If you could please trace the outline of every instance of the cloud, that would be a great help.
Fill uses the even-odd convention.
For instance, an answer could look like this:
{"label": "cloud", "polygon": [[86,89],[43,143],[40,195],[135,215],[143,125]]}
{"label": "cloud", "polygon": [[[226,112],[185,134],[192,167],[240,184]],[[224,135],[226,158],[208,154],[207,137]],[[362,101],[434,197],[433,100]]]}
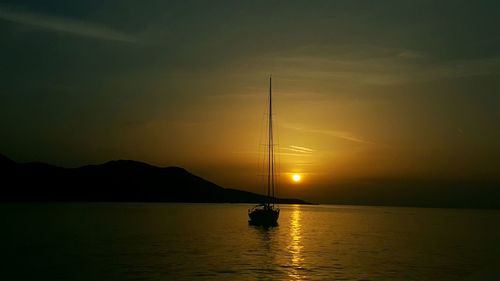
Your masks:
{"label": "cloud", "polygon": [[290,147],[296,149],[301,150],[305,152],[309,152],[310,153],[314,151],[314,149],[304,147],[291,145]]}
{"label": "cloud", "polygon": [[418,52],[411,50],[402,50],[398,55],[397,53],[397,57],[405,59],[424,59],[425,57],[425,56]]}
{"label": "cloud", "polygon": [[[366,140],[357,136],[356,136],[349,132],[343,131],[339,131],[320,129],[307,129],[300,127],[289,125],[285,125],[283,126],[290,129],[297,130],[303,132],[310,133],[321,134],[329,136],[346,140],[359,143],[368,144],[375,144],[374,142]],[[304,150],[301,152],[303,152],[308,150]],[[294,147],[296,146],[292,146],[290,147]],[[310,150],[313,151],[315,150]]]}
{"label": "cloud", "polygon": [[279,73],[283,77],[295,80],[300,79],[309,79],[342,82],[346,81],[374,85],[386,85],[413,82],[420,82],[459,78],[472,76],[496,74],[500,72],[500,55],[478,58],[469,58],[439,59],[432,55],[410,49],[352,45],[349,49],[332,46],[311,45],[306,48],[290,50],[282,53],[276,53],[271,56],[257,57],[246,67],[247,70],[256,71],[264,65],[274,73]]}
{"label": "cloud", "polygon": [[[274,153],[277,155],[293,156],[302,157],[309,157],[312,155],[309,153],[304,153],[303,151],[299,151],[288,148],[283,148],[279,147],[278,149],[279,150]],[[256,151],[238,151],[233,153],[240,154],[262,154],[262,152]],[[284,151],[288,151],[286,150],[295,152],[297,153],[283,152]]]}
{"label": "cloud", "polygon": [[289,147],[279,148],[282,150],[286,150],[295,152],[300,153],[309,154],[315,151],[315,150],[309,148],[298,146],[290,145]]}
{"label": "cloud", "polygon": [[[308,148],[299,146],[290,145],[289,147],[279,147],[279,152],[277,153],[281,155],[294,156],[300,156],[298,157],[307,156],[311,156],[311,154],[316,150]],[[292,151],[290,152],[282,152],[284,151]]]}
{"label": "cloud", "polygon": [[334,137],[342,139],[359,143],[370,144],[374,144],[374,142],[366,140],[363,139],[353,135],[353,134],[348,132],[342,131],[322,130],[307,130],[307,132],[323,134]]}
{"label": "cloud", "polygon": [[115,30],[99,24],[90,22],[41,14],[22,12],[16,12],[0,6],[0,19],[16,23],[30,26],[42,29],[68,33],[75,35],[91,38],[105,40],[130,43],[134,43],[138,42],[138,38],[126,33]]}

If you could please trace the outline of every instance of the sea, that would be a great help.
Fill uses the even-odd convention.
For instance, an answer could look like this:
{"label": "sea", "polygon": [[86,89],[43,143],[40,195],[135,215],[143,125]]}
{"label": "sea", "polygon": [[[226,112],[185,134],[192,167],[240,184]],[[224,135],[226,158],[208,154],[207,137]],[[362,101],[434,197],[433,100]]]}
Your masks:
{"label": "sea", "polygon": [[280,205],[281,212],[278,226],[266,228],[249,225],[247,211],[253,205],[241,204],[115,203],[43,203],[37,204],[0,204],[0,280],[283,280],[500,280],[500,210],[443,209],[325,205]]}

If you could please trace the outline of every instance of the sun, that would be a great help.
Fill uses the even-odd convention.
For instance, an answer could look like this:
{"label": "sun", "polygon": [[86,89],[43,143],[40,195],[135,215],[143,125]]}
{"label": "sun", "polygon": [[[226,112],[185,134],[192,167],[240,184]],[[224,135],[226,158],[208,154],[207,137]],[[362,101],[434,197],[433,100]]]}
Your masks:
{"label": "sun", "polygon": [[293,182],[297,183],[301,181],[301,175],[299,174],[293,174],[292,177]]}

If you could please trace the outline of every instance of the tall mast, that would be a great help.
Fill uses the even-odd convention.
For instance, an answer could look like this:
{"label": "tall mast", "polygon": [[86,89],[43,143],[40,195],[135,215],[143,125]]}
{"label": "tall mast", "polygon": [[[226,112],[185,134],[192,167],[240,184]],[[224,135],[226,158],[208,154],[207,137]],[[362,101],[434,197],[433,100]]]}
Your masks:
{"label": "tall mast", "polygon": [[268,198],[272,198],[271,202],[274,206],[274,159],[274,150],[273,137],[272,106],[272,78],[270,75],[269,80],[269,122],[268,126],[269,128],[268,139],[268,145],[269,143],[268,150],[268,187],[267,194]]}
{"label": "tall mast", "polygon": [[[276,178],[275,171],[275,152],[274,135],[272,115],[272,105],[271,107],[270,121],[271,123],[271,138],[272,142],[271,149],[272,154],[271,155],[271,191],[272,203],[274,207],[274,204],[276,199],[275,196],[275,189],[276,181],[275,176]],[[270,96],[272,97],[271,76],[270,77]]]}

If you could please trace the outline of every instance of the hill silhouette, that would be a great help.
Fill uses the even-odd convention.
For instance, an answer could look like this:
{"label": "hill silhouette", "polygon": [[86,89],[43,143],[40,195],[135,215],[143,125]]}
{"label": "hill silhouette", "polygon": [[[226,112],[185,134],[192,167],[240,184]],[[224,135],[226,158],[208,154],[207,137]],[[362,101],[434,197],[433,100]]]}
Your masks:
{"label": "hill silhouette", "polygon": [[[88,165],[77,168],[64,168],[38,162],[24,163],[18,163],[0,154],[0,163],[1,179],[4,187],[0,192],[0,201],[29,201],[34,202],[41,201],[46,202],[50,201],[127,202],[184,202],[229,203],[259,203],[266,199],[264,195],[233,189],[224,188],[195,175],[180,167],[158,167],[137,161],[125,160],[112,161],[99,165]],[[285,199],[279,198],[277,203],[304,204],[311,204],[302,200],[296,199]]]}

